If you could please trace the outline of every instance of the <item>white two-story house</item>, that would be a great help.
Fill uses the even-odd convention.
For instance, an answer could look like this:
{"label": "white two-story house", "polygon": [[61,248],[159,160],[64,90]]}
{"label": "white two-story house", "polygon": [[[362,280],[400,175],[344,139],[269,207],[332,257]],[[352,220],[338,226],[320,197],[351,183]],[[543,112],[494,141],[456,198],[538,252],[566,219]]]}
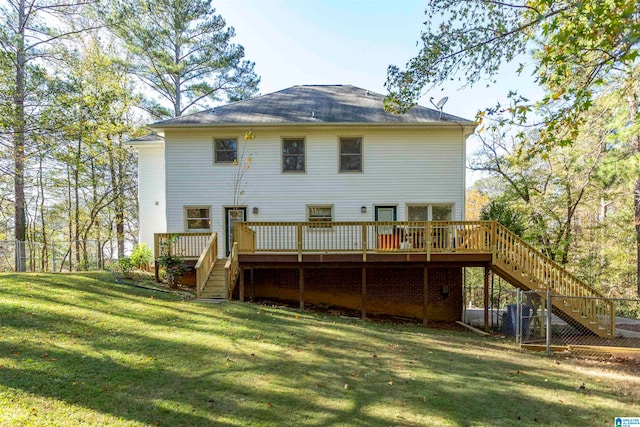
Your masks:
{"label": "white two-story house", "polygon": [[153,248],[153,234],[163,232],[215,231],[220,234],[218,255],[224,256],[230,252],[230,224],[235,220],[264,221],[330,221],[463,220],[465,193],[465,141],[475,128],[474,122],[418,105],[402,116],[384,111],[382,95],[349,85],[325,86],[295,86],[278,92],[157,123],[150,126],[158,134],[131,141],[139,154],[139,207],[140,240]]}
{"label": "white two-story house", "polygon": [[[597,293],[497,223],[465,222],[465,147],[467,137],[475,131],[476,122],[417,105],[401,116],[384,111],[382,95],[349,85],[300,86],[149,125],[156,133],[130,142],[139,152],[139,214],[140,240],[159,251],[158,240],[177,234],[182,240],[173,249],[194,259],[198,296],[265,298],[337,306],[372,313],[451,321],[461,319],[463,267],[485,267],[485,305],[490,270],[522,289],[541,291],[550,289],[562,295],[579,295],[580,308],[557,305],[554,312],[601,335],[611,334],[614,323],[610,302],[596,306],[592,299]],[[224,267],[224,275],[215,271]]]}

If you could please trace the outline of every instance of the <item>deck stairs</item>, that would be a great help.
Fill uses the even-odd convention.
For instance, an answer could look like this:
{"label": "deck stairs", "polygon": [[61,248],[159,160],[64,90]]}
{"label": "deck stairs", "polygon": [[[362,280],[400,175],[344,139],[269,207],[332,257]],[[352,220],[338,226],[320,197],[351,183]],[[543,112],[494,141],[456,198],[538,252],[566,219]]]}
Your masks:
{"label": "deck stairs", "polygon": [[227,299],[225,262],[226,263],[228,259],[218,259],[215,263],[210,275],[198,300],[216,300]]}
{"label": "deck stairs", "polygon": [[495,242],[491,269],[502,278],[516,287],[526,291],[535,291],[544,301],[549,290],[552,296],[552,312],[571,325],[580,329],[586,329],[601,337],[613,338],[615,334],[615,308],[612,302],[604,297],[598,292],[537,250],[502,226],[498,225],[494,234]]}

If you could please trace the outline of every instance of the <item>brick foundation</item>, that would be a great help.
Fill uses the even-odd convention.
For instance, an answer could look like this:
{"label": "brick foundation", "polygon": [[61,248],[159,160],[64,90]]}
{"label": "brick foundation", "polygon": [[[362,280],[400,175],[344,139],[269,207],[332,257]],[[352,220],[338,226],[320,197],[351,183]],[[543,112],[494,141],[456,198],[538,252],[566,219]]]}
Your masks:
{"label": "brick foundation", "polygon": [[[423,319],[424,288],[423,283],[424,271],[423,267],[366,267],[366,313],[394,315]],[[362,268],[305,268],[304,273],[304,302],[312,304],[321,304],[358,310],[362,309]],[[427,320],[450,321],[461,320],[462,308],[462,269],[458,268],[428,268],[427,302]],[[253,269],[253,286],[250,270],[245,270],[245,297],[270,298],[295,303],[299,302],[299,269]]]}

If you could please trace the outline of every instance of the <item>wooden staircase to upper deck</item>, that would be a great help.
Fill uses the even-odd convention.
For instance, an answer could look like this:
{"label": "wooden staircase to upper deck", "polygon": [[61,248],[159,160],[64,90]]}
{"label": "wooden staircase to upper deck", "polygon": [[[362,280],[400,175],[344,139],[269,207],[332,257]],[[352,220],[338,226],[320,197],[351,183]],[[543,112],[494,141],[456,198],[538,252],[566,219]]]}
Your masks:
{"label": "wooden staircase to upper deck", "polygon": [[495,224],[493,228],[493,253],[491,269],[501,277],[513,285],[525,291],[535,291],[544,299],[548,290],[552,293],[552,312],[573,326],[581,326],[602,337],[615,337],[615,308],[612,302],[561,266],[557,264],[500,224]]}

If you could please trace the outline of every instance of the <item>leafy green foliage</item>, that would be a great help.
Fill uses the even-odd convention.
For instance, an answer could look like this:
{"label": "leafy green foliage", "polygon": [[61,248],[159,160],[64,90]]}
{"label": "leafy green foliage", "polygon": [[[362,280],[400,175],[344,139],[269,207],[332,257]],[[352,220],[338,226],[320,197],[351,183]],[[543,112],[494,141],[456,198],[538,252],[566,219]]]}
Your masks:
{"label": "leafy green foliage", "polygon": [[619,86],[605,88],[595,100],[590,111],[584,112],[585,124],[579,128],[578,136],[571,146],[549,146],[543,151],[535,149],[539,135],[535,132],[519,135],[503,127],[503,132],[484,132],[478,136],[483,147],[470,161],[471,168],[488,172],[490,177],[476,182],[474,186],[497,203],[506,203],[519,213],[526,226],[523,237],[553,259],[562,263],[585,282],[611,297],[629,298],[634,296],[636,249],[634,230],[633,199],[628,196],[633,190],[633,181],[638,175],[637,158],[628,142],[637,129],[637,123],[629,122],[624,99],[620,97]]}
{"label": "leafy green foliage", "polygon": [[110,28],[120,36],[133,56],[133,68],[137,76],[165,102],[171,106],[171,111],[148,99],[148,111],[159,116],[178,116],[195,107],[201,108],[212,102],[224,100],[233,101],[250,97],[256,93],[259,79],[253,70],[254,64],[244,59],[244,48],[231,42],[235,34],[233,27],[226,27],[226,23],[220,15],[216,15],[210,0],[183,1],[179,0],[121,0],[104,4],[102,12]]}
{"label": "leafy green foliage", "polygon": [[144,243],[139,244],[135,244],[130,258],[135,268],[142,270],[146,270],[148,267],[152,259],[152,250]]}
{"label": "leafy green foliage", "polygon": [[524,221],[521,214],[512,209],[506,201],[497,199],[498,200],[492,200],[481,209],[480,218],[482,220],[489,221],[491,220],[496,221],[506,227],[515,234],[520,237],[522,237],[526,228]]}
{"label": "leafy green foliage", "polygon": [[125,275],[126,275],[132,272],[135,267],[135,265],[131,258],[132,257],[122,257],[118,259],[118,267],[119,271]]}
{"label": "leafy green foliage", "polygon": [[180,278],[184,276],[187,270],[186,265],[182,257],[173,253],[172,250],[172,245],[179,238],[176,234],[161,244],[161,253],[157,260],[157,264],[164,269],[165,276],[169,285],[173,286],[179,283]]}
{"label": "leafy green foliage", "polygon": [[[458,80],[462,86],[474,84],[485,77],[492,79],[503,63],[509,62],[533,47],[535,62],[534,74],[538,83],[548,88],[548,94],[539,106],[544,107],[548,114],[547,130],[551,131],[560,121],[581,125],[579,113],[590,108],[597,86],[606,81],[610,73],[620,69],[627,69],[636,63],[640,39],[636,36],[640,31],[640,8],[635,0],[548,1],[542,0],[503,2],[480,0],[453,2],[446,0],[428,0],[426,8],[425,30],[421,34],[422,47],[417,56],[408,62],[405,71],[396,66],[389,66],[386,86],[390,92],[387,102],[389,110],[404,111],[420,97],[422,90],[450,80]],[[519,105],[507,110],[521,123],[531,109],[531,105]]]}

